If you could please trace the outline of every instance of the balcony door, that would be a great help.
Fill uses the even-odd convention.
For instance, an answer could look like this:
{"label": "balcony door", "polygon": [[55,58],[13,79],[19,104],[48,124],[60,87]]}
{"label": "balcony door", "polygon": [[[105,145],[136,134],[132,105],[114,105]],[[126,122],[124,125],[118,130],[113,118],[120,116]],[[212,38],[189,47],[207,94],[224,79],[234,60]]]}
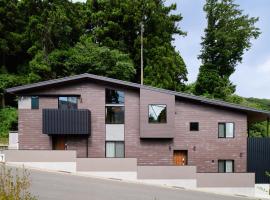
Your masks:
{"label": "balcony door", "polygon": [[63,136],[55,136],[57,137],[52,137],[53,150],[65,150],[65,137]]}
{"label": "balcony door", "polygon": [[173,157],[173,161],[174,165],[183,166],[187,165],[187,150],[174,150]]}

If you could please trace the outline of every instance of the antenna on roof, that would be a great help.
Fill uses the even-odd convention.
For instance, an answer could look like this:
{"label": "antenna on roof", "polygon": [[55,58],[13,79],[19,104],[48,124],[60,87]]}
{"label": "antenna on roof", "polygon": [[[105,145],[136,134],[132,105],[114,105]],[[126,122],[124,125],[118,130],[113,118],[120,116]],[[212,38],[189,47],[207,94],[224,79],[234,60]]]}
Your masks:
{"label": "antenna on roof", "polygon": [[143,67],[143,39],[144,27],[143,22],[140,23],[141,31],[141,85],[143,85],[143,70],[144,72]]}

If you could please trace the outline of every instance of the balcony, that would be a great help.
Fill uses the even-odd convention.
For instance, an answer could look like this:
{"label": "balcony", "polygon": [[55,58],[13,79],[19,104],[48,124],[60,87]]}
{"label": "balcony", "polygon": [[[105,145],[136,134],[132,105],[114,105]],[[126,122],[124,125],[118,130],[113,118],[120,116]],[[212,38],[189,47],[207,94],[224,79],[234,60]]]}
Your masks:
{"label": "balcony", "polygon": [[43,134],[54,135],[90,135],[91,131],[91,114],[89,110],[85,109],[72,109],[68,110],[60,109],[43,109],[42,112],[42,118],[43,122],[42,126]]}

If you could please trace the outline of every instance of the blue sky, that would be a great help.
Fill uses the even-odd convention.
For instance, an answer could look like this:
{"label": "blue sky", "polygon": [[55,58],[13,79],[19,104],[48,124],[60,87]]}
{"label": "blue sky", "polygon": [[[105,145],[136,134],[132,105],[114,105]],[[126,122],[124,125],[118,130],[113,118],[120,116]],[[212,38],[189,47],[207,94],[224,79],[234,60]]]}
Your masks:
{"label": "blue sky", "polygon": [[[236,0],[235,2],[239,4],[244,13],[254,17],[260,17],[259,21],[257,25],[261,30],[262,33],[258,39],[252,42],[252,46],[250,50],[244,54],[242,63],[237,66],[236,71],[232,76],[231,81],[237,86],[236,93],[239,95],[246,97],[270,98],[270,0]],[[204,33],[204,29],[206,25],[205,15],[203,11],[203,5],[206,0],[169,0],[165,4],[177,3],[177,13],[182,13],[183,19],[179,25],[183,31],[185,31],[189,34],[185,37],[175,37],[175,41],[173,43],[184,59],[187,66],[189,82],[194,82],[197,76],[200,64],[200,60],[196,59],[200,52],[200,48],[201,37]]]}

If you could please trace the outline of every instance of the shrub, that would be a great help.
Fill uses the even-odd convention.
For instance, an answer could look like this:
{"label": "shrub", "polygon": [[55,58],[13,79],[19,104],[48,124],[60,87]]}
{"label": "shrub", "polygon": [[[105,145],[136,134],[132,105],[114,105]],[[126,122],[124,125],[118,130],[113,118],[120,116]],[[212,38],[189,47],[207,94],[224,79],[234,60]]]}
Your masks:
{"label": "shrub", "polygon": [[7,138],[10,130],[16,130],[18,121],[17,123],[18,118],[17,113],[17,109],[10,107],[5,107],[7,108],[0,109],[0,138]]}
{"label": "shrub", "polygon": [[32,196],[30,192],[29,191],[30,184],[29,173],[24,169],[23,168],[21,172],[20,170],[16,169],[7,168],[4,164],[0,164],[0,200],[36,200],[36,197]]}

